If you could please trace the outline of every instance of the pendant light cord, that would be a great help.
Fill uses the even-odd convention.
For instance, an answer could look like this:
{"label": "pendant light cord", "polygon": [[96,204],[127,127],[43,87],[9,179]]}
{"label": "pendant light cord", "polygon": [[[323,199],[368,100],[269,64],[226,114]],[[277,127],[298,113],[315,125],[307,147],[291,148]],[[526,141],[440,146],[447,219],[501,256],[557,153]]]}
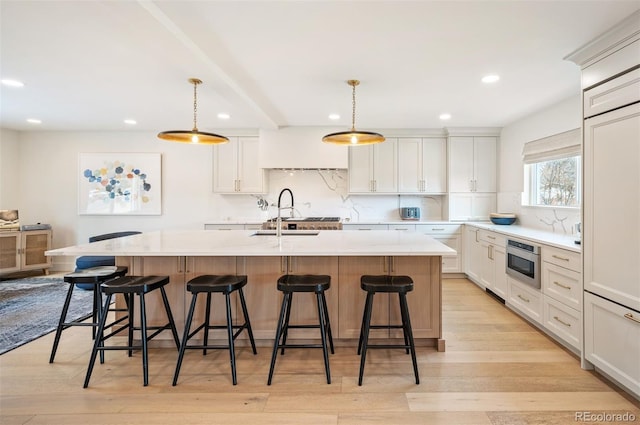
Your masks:
{"label": "pendant light cord", "polygon": [[356,85],[355,82],[352,86],[352,126],[351,131],[354,132],[355,130],[355,120],[356,108],[356,104],[355,89]]}
{"label": "pendant light cord", "polygon": [[194,102],[193,107],[194,111],[193,126],[193,131],[196,132],[198,131],[197,126],[197,87],[198,83],[194,81]]}

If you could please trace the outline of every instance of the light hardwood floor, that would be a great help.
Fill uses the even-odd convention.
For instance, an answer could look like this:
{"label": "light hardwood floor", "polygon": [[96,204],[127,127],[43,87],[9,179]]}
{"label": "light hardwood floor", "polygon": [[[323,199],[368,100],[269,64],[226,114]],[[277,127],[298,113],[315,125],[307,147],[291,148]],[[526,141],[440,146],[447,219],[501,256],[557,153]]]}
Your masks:
{"label": "light hardwood floor", "polygon": [[177,387],[171,387],[177,352],[171,349],[152,348],[150,356],[150,384],[143,388],[140,355],[128,358],[124,352],[107,352],[104,366],[97,363],[88,389],[82,389],[90,348],[90,329],[77,327],[65,330],[54,365],[47,363],[54,334],[48,335],[15,350],[0,356],[0,424],[44,424],[226,424],[335,424],[343,425],[368,424],[534,424],[629,423],[623,420],[598,422],[583,420],[575,415],[624,414],[635,416],[635,423],[640,422],[640,404],[593,373],[580,369],[579,360],[465,279],[446,279],[443,283],[443,328],[446,345],[445,353],[421,346],[418,351],[421,384],[415,385],[409,356],[398,350],[373,350],[369,352],[363,387],[357,385],[359,359],[353,347],[337,347],[331,358],[332,385],[326,385],[321,350],[290,350],[278,359],[272,386],[266,386],[271,347],[260,346],[256,357],[245,347],[237,349],[238,385],[232,386],[227,351],[212,351],[204,358],[198,350],[187,351]]}

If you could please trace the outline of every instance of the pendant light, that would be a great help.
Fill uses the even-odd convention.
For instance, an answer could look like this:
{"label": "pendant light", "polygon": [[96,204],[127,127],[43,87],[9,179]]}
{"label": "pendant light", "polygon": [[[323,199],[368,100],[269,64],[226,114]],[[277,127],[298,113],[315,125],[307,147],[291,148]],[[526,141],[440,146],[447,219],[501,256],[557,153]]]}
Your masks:
{"label": "pendant light", "polygon": [[197,86],[203,82],[201,80],[194,78],[190,78],[188,81],[194,86],[193,119],[193,128],[191,131],[185,130],[175,130],[162,132],[158,134],[158,138],[169,141],[182,143],[201,144],[209,145],[226,143],[230,140],[227,137],[212,133],[204,132],[199,131],[197,127]]}
{"label": "pendant light", "polygon": [[355,129],[355,114],[356,108],[355,87],[361,82],[358,80],[348,80],[347,82],[352,88],[352,126],[350,131],[332,133],[323,137],[322,141],[326,143],[331,143],[341,145],[355,146],[372,144],[384,142],[385,140],[384,136],[378,133],[365,131],[359,131]]}

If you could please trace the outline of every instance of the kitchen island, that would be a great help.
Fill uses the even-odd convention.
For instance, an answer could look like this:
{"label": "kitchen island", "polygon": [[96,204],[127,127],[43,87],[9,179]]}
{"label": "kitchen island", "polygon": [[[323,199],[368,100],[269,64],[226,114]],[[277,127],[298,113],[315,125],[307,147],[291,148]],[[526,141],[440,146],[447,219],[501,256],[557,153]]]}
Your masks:
{"label": "kitchen island", "polygon": [[[365,295],[360,288],[360,276],[364,274],[410,275],[414,282],[414,290],[408,297],[414,335],[420,344],[434,346],[441,351],[445,350],[441,327],[441,257],[456,252],[428,235],[416,232],[371,231],[361,232],[326,231],[288,234],[279,238],[273,235],[262,235],[255,231],[235,230],[217,231],[159,231],[46,251],[46,255],[56,256],[104,255],[115,256],[117,265],[127,266],[131,275],[167,275],[171,278],[167,290],[179,333],[183,328],[190,295],[186,290],[186,281],[203,274],[236,274],[249,276],[245,293],[254,335],[260,345],[270,345],[274,337],[282,295],[276,289],[276,280],[283,274],[325,274],[331,276],[331,288],[327,293],[328,308],[334,336],[338,344],[355,345],[359,334]],[[373,324],[398,323],[400,319],[398,298],[380,293],[375,299]],[[318,321],[313,294],[298,294],[292,307],[291,322],[314,324]],[[161,302],[159,295],[152,293],[149,297],[149,321],[163,321],[162,309],[153,308]],[[290,339],[319,338],[315,329],[296,329],[291,331]],[[371,337],[389,339],[402,338],[401,331],[379,329],[371,332]],[[214,320],[224,321],[223,300],[214,299]],[[204,297],[194,320],[195,324],[204,315]],[[213,337],[223,339],[225,335],[221,333]]]}

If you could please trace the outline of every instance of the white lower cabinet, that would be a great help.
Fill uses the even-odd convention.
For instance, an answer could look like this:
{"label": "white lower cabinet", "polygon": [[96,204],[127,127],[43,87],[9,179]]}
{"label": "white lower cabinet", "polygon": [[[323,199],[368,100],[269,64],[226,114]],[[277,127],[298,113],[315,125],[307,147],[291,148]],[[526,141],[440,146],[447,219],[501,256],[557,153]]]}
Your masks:
{"label": "white lower cabinet", "polygon": [[506,243],[506,236],[497,233],[484,230],[480,230],[479,234],[480,243],[482,254],[480,270],[480,282],[485,288],[490,290],[501,298],[506,299],[508,290],[507,285],[507,276],[505,271],[506,261],[506,253],[505,249]]}
{"label": "white lower cabinet", "polygon": [[465,231],[464,235],[465,245],[464,260],[465,268],[464,270],[470,280],[476,283],[480,283],[480,272],[482,256],[482,250],[479,233],[480,229],[465,224]]}
{"label": "white lower cabinet", "polygon": [[511,308],[515,309],[527,318],[536,323],[541,324],[543,315],[543,294],[537,290],[534,289],[507,276],[508,290],[508,296],[505,303]]}
{"label": "white lower cabinet", "polygon": [[458,224],[415,224],[416,231],[423,233],[432,237],[436,240],[455,250],[458,254],[442,256],[442,273],[460,273],[464,271],[462,266],[463,262],[462,243],[462,225]]}
{"label": "white lower cabinet", "polygon": [[388,230],[390,225],[384,224],[363,224],[343,223],[343,230],[348,230],[352,231],[354,230],[359,231],[382,230]]}
{"label": "white lower cabinet", "polygon": [[560,339],[562,343],[566,343],[579,352],[581,350],[582,334],[582,313],[561,303],[550,297],[545,295],[544,298],[543,315],[543,326]]}
{"label": "white lower cabinet", "polygon": [[585,291],[585,314],[584,357],[598,369],[618,382],[638,397],[640,396],[640,313],[604,299]]}

